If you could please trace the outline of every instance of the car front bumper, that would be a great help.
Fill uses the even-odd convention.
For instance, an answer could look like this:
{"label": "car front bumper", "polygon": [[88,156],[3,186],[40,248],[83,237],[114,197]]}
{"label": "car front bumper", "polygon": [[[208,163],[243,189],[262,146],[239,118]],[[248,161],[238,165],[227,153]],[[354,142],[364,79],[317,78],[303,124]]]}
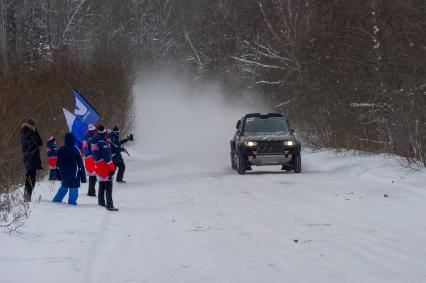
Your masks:
{"label": "car front bumper", "polygon": [[247,158],[250,165],[258,166],[277,165],[285,165],[287,164],[292,160],[293,156],[292,154],[278,154],[280,155],[274,154],[271,154],[267,155],[254,155],[256,156],[251,155]]}

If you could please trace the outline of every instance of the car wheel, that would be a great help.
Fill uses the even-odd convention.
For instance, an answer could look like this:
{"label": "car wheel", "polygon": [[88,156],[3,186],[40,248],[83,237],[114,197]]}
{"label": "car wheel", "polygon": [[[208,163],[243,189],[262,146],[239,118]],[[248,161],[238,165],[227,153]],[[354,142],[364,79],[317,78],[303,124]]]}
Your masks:
{"label": "car wheel", "polygon": [[240,153],[238,156],[238,164],[237,168],[238,174],[243,175],[245,174],[246,170],[246,157],[242,154]]}
{"label": "car wheel", "polygon": [[233,170],[237,170],[237,165],[234,159],[234,154],[232,150],[230,154],[231,162],[231,167]]}
{"label": "car wheel", "polygon": [[302,170],[301,165],[301,154],[299,153],[295,158],[294,173],[301,173]]}

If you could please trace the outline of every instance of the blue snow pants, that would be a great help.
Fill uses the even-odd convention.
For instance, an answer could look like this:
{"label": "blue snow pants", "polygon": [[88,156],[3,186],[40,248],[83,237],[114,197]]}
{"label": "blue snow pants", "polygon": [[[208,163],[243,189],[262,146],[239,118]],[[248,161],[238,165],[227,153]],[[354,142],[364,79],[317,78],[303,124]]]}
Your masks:
{"label": "blue snow pants", "polygon": [[62,202],[69,189],[69,193],[68,204],[71,205],[77,205],[78,192],[78,188],[68,188],[61,186],[55,196],[53,200],[53,202]]}

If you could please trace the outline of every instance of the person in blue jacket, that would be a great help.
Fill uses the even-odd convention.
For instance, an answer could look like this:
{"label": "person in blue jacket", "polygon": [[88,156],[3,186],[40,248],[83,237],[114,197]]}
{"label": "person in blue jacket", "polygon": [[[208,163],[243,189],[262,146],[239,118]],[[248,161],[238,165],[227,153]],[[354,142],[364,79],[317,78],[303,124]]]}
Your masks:
{"label": "person in blue jacket", "polygon": [[58,150],[55,137],[51,136],[48,140],[47,145],[47,153],[49,168],[50,168],[49,175],[49,181],[54,181],[59,180],[57,165],[57,160]]}
{"label": "person in blue jacket", "polygon": [[52,202],[61,202],[69,190],[69,194],[68,203],[70,205],[77,205],[78,191],[79,186],[80,188],[80,183],[86,183],[86,178],[84,165],[82,159],[80,152],[75,145],[74,138],[71,133],[66,133],[64,137],[65,145],[59,149],[58,154],[58,159],[57,166],[60,172],[61,182],[62,180],[62,185],[59,189]]}

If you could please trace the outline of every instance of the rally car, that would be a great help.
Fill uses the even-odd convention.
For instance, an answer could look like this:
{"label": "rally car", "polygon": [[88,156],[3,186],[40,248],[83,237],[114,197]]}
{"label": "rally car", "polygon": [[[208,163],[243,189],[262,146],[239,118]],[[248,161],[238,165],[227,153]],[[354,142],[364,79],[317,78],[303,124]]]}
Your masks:
{"label": "rally car", "polygon": [[301,173],[301,143],[296,139],[288,121],[281,113],[267,113],[267,114],[253,113],[244,115],[237,123],[235,135],[230,142],[231,152],[231,164],[232,168],[242,175],[253,166],[277,165],[281,166],[281,170],[292,171],[295,173]]}

